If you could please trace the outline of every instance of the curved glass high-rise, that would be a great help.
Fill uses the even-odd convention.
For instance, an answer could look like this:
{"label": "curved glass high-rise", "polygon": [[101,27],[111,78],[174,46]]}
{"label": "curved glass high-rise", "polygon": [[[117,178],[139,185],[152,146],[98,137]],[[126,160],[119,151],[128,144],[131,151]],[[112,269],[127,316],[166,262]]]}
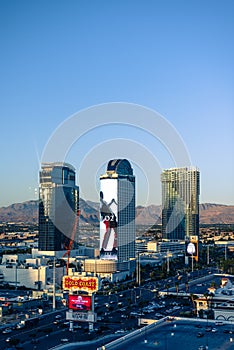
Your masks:
{"label": "curved glass high-rise", "polygon": [[135,177],[131,165],[127,159],[115,159],[108,162],[106,173],[100,176],[100,259],[113,259],[119,262],[119,263],[126,262],[135,257]]}
{"label": "curved glass high-rise", "polygon": [[55,163],[43,163],[39,175],[40,175],[39,194],[39,251],[56,251],[65,250],[71,247],[71,241],[74,242],[73,249],[76,245],[78,232],[77,217],[79,205],[79,190],[75,183],[75,169],[70,164],[57,162]]}

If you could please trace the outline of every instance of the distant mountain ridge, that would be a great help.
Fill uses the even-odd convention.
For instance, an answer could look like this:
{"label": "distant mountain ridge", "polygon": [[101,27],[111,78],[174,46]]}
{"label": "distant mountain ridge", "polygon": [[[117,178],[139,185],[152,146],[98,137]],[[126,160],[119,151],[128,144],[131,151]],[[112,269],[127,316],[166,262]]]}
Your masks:
{"label": "distant mountain ridge", "polygon": [[30,223],[37,223],[38,221],[38,201],[36,200],[32,200],[20,203],[16,203],[9,206],[0,208],[0,222],[13,222],[17,223],[21,222]]}
{"label": "distant mountain ridge", "polygon": [[[9,206],[0,208],[0,222],[11,222],[20,223],[18,222],[32,223],[36,224],[38,221],[38,201],[34,200],[30,200],[22,203],[16,203]],[[200,204],[200,224],[234,224],[234,205],[228,205],[209,203]],[[136,206],[136,225],[152,225],[156,223],[161,223],[161,205],[150,205],[145,207],[141,206]],[[97,226],[99,223],[99,203],[86,200],[80,198],[80,207],[81,211],[80,220],[80,225],[92,225]]]}
{"label": "distant mountain ridge", "polygon": [[234,222],[234,205],[215,204],[213,203],[202,203],[204,204],[200,204],[200,223],[214,224],[218,223],[223,224],[233,224]]}

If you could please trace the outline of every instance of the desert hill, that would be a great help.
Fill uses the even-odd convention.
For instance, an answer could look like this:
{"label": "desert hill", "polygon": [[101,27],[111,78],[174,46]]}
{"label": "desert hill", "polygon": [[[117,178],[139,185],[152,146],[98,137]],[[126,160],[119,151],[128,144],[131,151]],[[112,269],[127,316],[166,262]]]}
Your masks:
{"label": "desert hill", "polygon": [[[38,201],[31,200],[21,203],[16,203],[9,206],[0,208],[0,222],[13,222],[17,223],[21,222],[28,223],[38,223]],[[234,206],[230,205],[206,203],[200,205],[200,224],[234,224]],[[150,205],[145,207],[141,206],[136,206],[136,225],[152,225],[156,223],[161,223],[161,205]],[[80,199],[80,207],[81,211],[80,220],[80,225],[98,225],[99,221],[99,203],[93,202],[88,200]]]}

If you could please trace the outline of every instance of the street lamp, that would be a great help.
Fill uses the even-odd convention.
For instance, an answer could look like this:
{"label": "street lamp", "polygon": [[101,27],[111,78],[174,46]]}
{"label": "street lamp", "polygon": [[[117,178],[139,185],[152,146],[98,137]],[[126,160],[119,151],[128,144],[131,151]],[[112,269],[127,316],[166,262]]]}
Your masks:
{"label": "street lamp", "polygon": [[148,326],[145,326],[144,329],[144,343],[147,343],[146,332],[146,327]]}
{"label": "street lamp", "polygon": [[[136,291],[132,289],[131,292],[131,302],[135,304],[136,304]],[[133,298],[134,296],[134,300]]]}
{"label": "street lamp", "polygon": [[136,269],[136,281],[139,287],[141,284],[141,275],[140,260],[140,254],[142,253],[138,252],[137,254]]}
{"label": "street lamp", "polygon": [[208,332],[209,334],[208,327],[208,313],[207,315],[206,329],[207,333],[206,331],[206,350],[208,350]]}
{"label": "street lamp", "polygon": [[230,332],[231,334],[230,338],[230,342],[233,342],[233,337],[232,336],[233,330],[232,326],[233,322],[233,320],[231,320],[231,332]]}
{"label": "street lamp", "polygon": [[15,290],[17,290],[18,280],[17,275],[18,261],[19,260],[16,260],[15,269]]}
{"label": "street lamp", "polygon": [[53,261],[53,310],[57,309],[56,308],[56,285],[55,287],[56,281],[56,267],[55,260],[56,262],[55,258],[56,258],[54,254]]}

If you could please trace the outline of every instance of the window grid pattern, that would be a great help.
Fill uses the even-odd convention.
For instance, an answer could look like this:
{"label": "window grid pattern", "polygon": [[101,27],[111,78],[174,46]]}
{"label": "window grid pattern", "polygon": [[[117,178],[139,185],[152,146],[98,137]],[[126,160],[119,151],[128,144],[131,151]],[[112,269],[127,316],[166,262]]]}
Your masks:
{"label": "window grid pattern", "polygon": [[199,235],[199,205],[200,183],[200,174],[198,170],[194,168],[176,168],[174,169],[164,170],[161,176],[162,188],[162,227],[163,237],[169,239],[184,239],[187,237],[194,235]]}

